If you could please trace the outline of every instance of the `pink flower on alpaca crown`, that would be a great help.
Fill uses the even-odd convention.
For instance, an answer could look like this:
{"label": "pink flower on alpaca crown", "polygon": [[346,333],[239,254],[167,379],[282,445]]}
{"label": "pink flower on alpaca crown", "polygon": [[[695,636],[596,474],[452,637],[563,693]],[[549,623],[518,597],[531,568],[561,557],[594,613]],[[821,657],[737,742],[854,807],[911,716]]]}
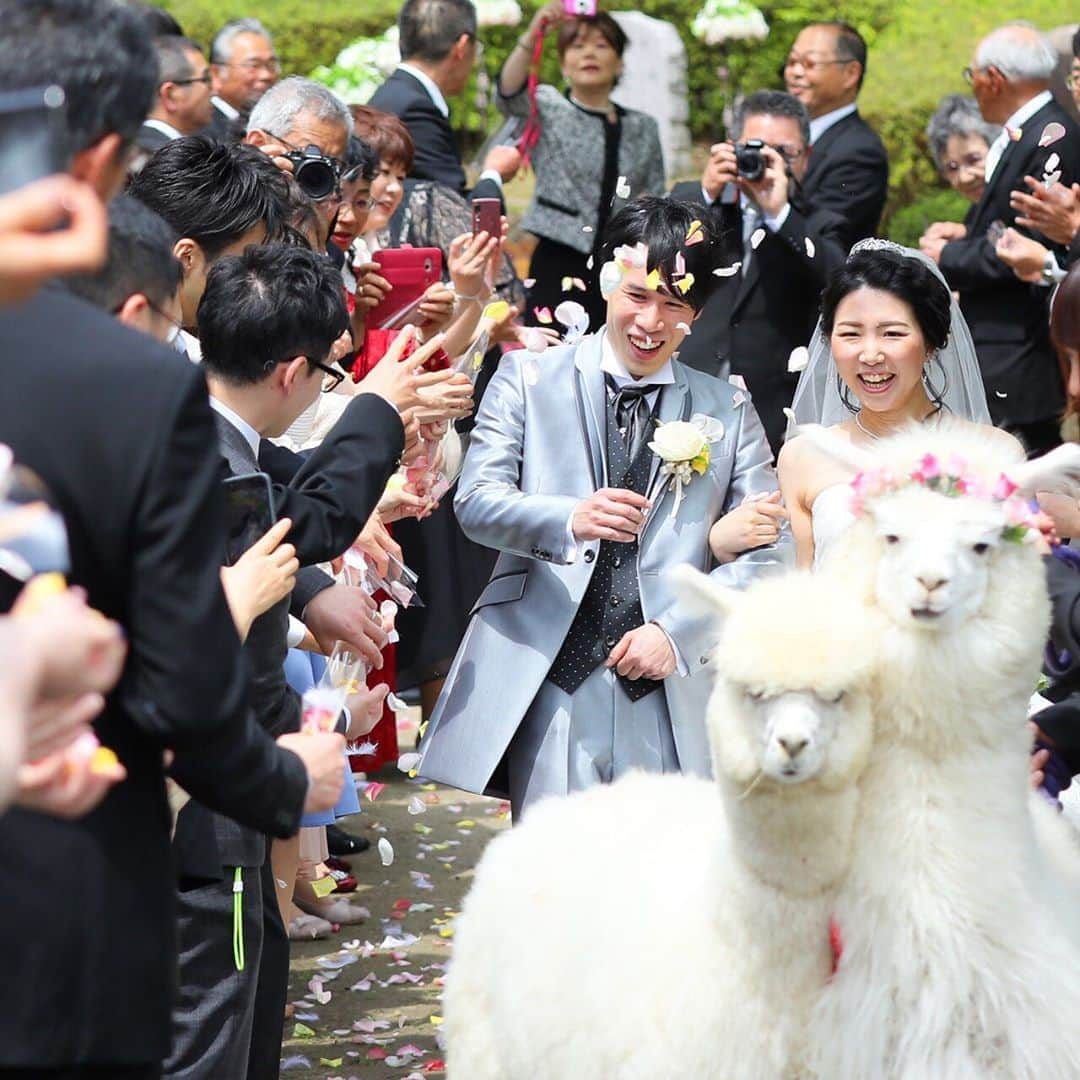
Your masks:
{"label": "pink flower on alpaca crown", "polygon": [[1018,486],[1005,474],[1001,474],[996,482],[992,491],[992,497],[996,500],[1005,500],[1009,498],[1018,490]]}
{"label": "pink flower on alpaca crown", "polygon": [[919,465],[919,472],[925,480],[931,480],[936,478],[941,475],[941,470],[939,462],[935,455],[931,454],[926,454],[921,459]]}

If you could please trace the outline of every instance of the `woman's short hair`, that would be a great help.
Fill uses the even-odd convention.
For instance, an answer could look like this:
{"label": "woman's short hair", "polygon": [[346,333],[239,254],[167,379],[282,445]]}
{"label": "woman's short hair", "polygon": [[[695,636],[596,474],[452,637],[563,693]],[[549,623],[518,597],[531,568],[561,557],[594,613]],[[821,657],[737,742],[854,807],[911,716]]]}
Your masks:
{"label": "woman's short hair", "polygon": [[415,148],[411,133],[398,116],[364,105],[352,105],[351,110],[354,122],[354,134],[370,146],[376,153],[381,161],[403,165],[406,172],[410,172],[414,162]]}
{"label": "woman's short hair", "polygon": [[958,94],[951,94],[943,98],[929,121],[926,132],[934,162],[940,171],[943,167],[946,159],[947,144],[949,137],[975,135],[983,138],[989,147],[1000,133],[1000,127],[984,120],[974,97]]}
{"label": "woman's short hair", "polygon": [[837,309],[842,300],[855,291],[865,288],[886,292],[905,302],[911,307],[928,347],[935,350],[943,348],[948,342],[951,319],[951,298],[948,288],[934,272],[919,259],[884,249],[871,249],[857,252],[849,257],[845,264],[833,273],[823,291],[821,300],[822,332],[827,337],[832,334]]}
{"label": "woman's short hair", "polygon": [[608,43],[619,57],[622,56],[628,43],[628,37],[619,24],[611,15],[605,12],[599,12],[594,16],[576,16],[566,20],[561,24],[556,40],[556,48],[559,58],[563,58],[570,45],[590,28],[595,28]]}

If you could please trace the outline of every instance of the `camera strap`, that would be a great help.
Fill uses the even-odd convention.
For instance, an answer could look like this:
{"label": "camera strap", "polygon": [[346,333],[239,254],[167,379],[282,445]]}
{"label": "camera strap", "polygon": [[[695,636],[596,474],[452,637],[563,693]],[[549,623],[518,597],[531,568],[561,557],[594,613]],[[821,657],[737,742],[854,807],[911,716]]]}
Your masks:
{"label": "camera strap", "polygon": [[529,111],[525,126],[516,146],[522,157],[522,167],[528,167],[531,153],[538,143],[541,132],[541,125],[537,97],[543,49],[543,41],[550,24],[545,18],[540,24],[534,40],[527,84],[527,91],[529,103]]}

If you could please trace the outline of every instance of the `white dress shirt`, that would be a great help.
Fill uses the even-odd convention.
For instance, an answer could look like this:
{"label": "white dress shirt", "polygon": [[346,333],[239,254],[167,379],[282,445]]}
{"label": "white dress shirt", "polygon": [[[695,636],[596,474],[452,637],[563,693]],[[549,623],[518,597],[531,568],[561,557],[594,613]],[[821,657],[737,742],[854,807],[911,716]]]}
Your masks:
{"label": "white dress shirt", "polygon": [[211,407],[240,433],[251,449],[253,457],[258,461],[258,452],[261,436],[250,424],[229,407],[211,394],[209,401]]}
{"label": "white dress shirt", "polygon": [[810,143],[811,147],[830,128],[838,122],[856,111],[857,106],[854,102],[810,120],[809,124],[810,132]]}
{"label": "white dress shirt", "polygon": [[211,99],[213,105],[230,120],[236,120],[240,118],[240,113],[227,101],[217,95],[213,95]]}
{"label": "white dress shirt", "polygon": [[166,122],[160,119],[151,116],[144,120],[144,125],[158,131],[167,136],[170,140],[174,140],[183,137],[181,132]]}
{"label": "white dress shirt", "polygon": [[985,159],[984,176],[984,184],[988,185],[999,162],[1010,141],[1009,129],[1021,130],[1024,123],[1053,99],[1051,92],[1047,90],[1035,96],[1015,111],[1006,121],[1001,131],[989,148]]}

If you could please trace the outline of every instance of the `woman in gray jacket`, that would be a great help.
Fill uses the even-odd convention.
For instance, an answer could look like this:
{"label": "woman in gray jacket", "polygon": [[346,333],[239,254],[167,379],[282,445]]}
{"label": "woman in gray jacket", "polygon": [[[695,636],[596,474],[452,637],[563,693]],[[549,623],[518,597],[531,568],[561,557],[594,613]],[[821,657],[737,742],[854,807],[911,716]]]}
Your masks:
{"label": "woman in gray jacket", "polygon": [[[533,198],[521,225],[539,238],[528,275],[535,281],[529,290],[528,319],[535,324],[537,308],[553,309],[565,298],[580,302],[590,314],[592,331],[604,324],[605,304],[597,285],[599,242],[616,200],[665,190],[663,159],[656,120],[643,113],[622,108],[611,101],[611,95],[622,69],[622,55],[628,40],[618,23],[608,14],[569,17],[564,14],[561,0],[556,0],[539,10],[507,59],[499,76],[497,101],[507,116],[526,118],[531,108],[526,88],[531,58],[542,26],[555,27],[557,49],[568,90],[564,93],[544,83],[537,88],[536,102],[541,133],[530,157],[536,180]],[[575,284],[566,292],[562,287],[565,278],[578,279],[588,287],[584,293]]]}

